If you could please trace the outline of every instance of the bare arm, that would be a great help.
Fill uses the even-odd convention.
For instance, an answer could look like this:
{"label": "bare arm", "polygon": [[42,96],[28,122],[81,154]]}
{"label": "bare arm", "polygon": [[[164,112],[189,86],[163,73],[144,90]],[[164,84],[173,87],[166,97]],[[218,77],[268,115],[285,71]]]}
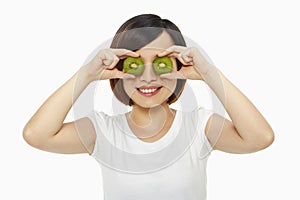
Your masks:
{"label": "bare arm", "polygon": [[[102,80],[112,78],[122,78],[125,74],[114,67],[122,56],[137,56],[136,54],[130,51],[122,49],[108,49],[100,51],[86,66],[81,68],[67,81],[59,88],[45,101],[28,122],[23,129],[23,136],[27,143],[36,148],[43,150],[52,152],[69,154],[72,153],[91,153],[93,149],[96,137],[95,130],[91,121],[87,118],[83,118],[72,122],[64,123],[66,117],[73,104],[88,85],[91,82],[95,80]],[[84,134],[80,135],[84,137],[79,137],[78,129],[84,130]]]}
{"label": "bare arm", "polygon": [[[36,112],[29,121],[24,128],[23,135],[25,140],[32,146],[42,150],[60,153],[83,153],[87,152],[87,151],[81,142],[76,130],[76,122],[63,123],[66,117],[73,104],[73,99],[76,100],[81,93],[88,85],[89,81],[82,78],[78,80],[77,79],[80,72],[78,71],[65,83],[52,94],[43,104]],[[90,123],[85,119],[81,119],[78,123],[86,123],[86,126],[90,126],[89,130],[91,135],[95,138],[95,134],[91,123]],[[77,90],[73,92],[76,85]]]}
{"label": "bare arm", "polygon": [[205,81],[215,93],[224,106],[231,120],[228,120],[216,114],[211,117],[206,128],[206,133],[210,142],[214,145],[214,149],[216,149],[232,153],[248,153],[258,151],[267,147],[274,141],[274,134],[271,127],[263,116],[250,100],[217,69],[213,66],[210,66],[211,70],[202,76]]}
{"label": "bare arm", "polygon": [[183,67],[178,72],[174,70],[171,74],[162,74],[161,77],[170,78],[179,78],[199,80],[203,80],[214,92],[225,108],[230,118],[230,121],[217,114],[213,114],[209,120],[206,127],[206,134],[213,148],[219,150],[232,153],[248,153],[257,151],[265,148],[272,144],[274,138],[274,134],[272,129],[268,123],[259,111],[246,96],[223,75],[217,68],[206,61],[197,48],[188,48],[180,46],[173,46],[159,54],[159,56],[167,55],[176,57],[183,63]]}

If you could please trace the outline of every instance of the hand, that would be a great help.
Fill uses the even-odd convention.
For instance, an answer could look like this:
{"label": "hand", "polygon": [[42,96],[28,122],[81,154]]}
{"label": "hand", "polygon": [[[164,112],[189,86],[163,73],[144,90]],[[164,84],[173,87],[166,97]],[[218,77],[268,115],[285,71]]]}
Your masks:
{"label": "hand", "polygon": [[164,51],[158,54],[159,57],[165,56],[174,57],[178,59],[183,65],[179,71],[175,69],[170,73],[160,75],[162,78],[177,79],[203,80],[203,75],[207,74],[208,72],[213,66],[209,64],[209,63],[203,56],[197,48],[193,47],[189,47],[177,46],[175,45],[170,47]]}
{"label": "hand", "polygon": [[133,57],[137,57],[140,55],[132,51],[125,49],[102,49],[104,50],[100,50],[97,54],[88,64],[84,66],[87,77],[92,80],[101,80],[117,78],[134,78],[135,76],[125,73],[121,71],[116,68],[115,67],[119,61],[119,60],[130,56]]}

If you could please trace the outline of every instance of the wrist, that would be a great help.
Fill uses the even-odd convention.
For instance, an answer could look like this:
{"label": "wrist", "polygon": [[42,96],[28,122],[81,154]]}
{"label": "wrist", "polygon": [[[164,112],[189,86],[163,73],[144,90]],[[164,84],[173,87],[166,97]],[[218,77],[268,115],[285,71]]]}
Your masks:
{"label": "wrist", "polygon": [[96,80],[97,80],[97,78],[94,74],[90,72],[90,68],[88,64],[83,66],[78,70],[77,75],[84,83],[88,84]]}
{"label": "wrist", "polygon": [[202,78],[205,82],[210,83],[208,82],[213,82],[220,79],[220,77],[219,70],[213,65],[208,63],[207,65],[206,63],[205,69],[207,70],[202,70],[201,75]]}

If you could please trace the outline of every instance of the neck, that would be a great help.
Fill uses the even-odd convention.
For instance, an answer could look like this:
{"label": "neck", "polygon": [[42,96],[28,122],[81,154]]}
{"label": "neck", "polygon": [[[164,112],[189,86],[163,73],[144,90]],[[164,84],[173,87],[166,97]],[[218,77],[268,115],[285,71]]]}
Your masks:
{"label": "neck", "polygon": [[155,107],[149,108],[144,108],[137,105],[133,105],[133,108],[131,112],[127,113],[127,117],[128,123],[132,131],[136,136],[142,140],[152,142],[150,141],[155,141],[163,136],[169,129],[175,116],[176,111],[170,108],[168,104],[166,103]]}
{"label": "neck", "polygon": [[132,110],[129,114],[130,119],[137,125],[141,127],[146,127],[152,124],[157,120],[161,122],[164,121],[164,122],[167,121],[168,117],[170,120],[170,116],[174,116],[175,112],[173,109],[171,109],[167,103],[163,103],[163,104],[150,108],[147,108],[141,107],[137,105],[133,105]]}

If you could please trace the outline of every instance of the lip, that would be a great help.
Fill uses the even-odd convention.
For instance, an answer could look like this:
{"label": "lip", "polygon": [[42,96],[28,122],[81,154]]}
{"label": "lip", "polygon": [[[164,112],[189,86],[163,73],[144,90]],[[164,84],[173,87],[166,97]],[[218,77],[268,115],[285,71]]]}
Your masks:
{"label": "lip", "polygon": [[[139,94],[144,95],[142,96],[146,96],[148,97],[156,95],[160,90],[162,87],[163,86],[142,86],[138,88],[136,88]],[[142,90],[149,89],[157,89],[153,92],[150,92],[144,93],[139,89],[144,89]]]}

